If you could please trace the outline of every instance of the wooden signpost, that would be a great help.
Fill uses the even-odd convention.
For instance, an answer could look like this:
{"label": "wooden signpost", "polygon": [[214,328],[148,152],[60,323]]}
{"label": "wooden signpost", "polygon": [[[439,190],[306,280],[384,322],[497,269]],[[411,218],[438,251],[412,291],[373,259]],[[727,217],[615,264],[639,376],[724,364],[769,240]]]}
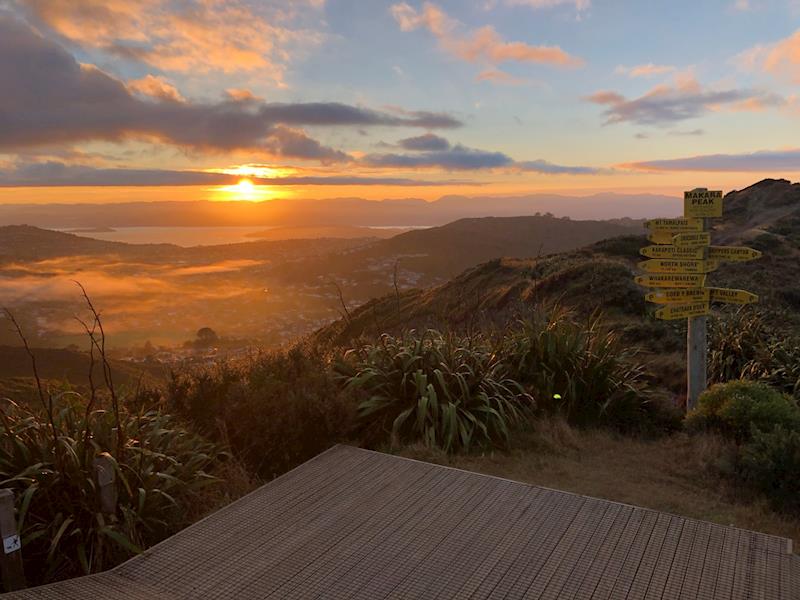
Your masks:
{"label": "wooden signpost", "polygon": [[706,274],[716,270],[721,263],[749,261],[761,257],[761,252],[747,247],[712,246],[708,219],[723,216],[723,192],[698,188],[684,193],[684,214],[682,218],[668,219],[655,219],[645,222],[649,231],[648,240],[656,245],[643,247],[639,253],[651,259],[640,262],[638,267],[647,274],[635,277],[636,284],[654,289],[645,295],[646,301],[662,305],[655,313],[656,318],[670,320],[688,318],[687,342],[687,410],[695,409],[698,396],[707,388],[707,320],[711,303],[746,304],[758,302],[758,295],[742,290],[712,287],[706,287]]}

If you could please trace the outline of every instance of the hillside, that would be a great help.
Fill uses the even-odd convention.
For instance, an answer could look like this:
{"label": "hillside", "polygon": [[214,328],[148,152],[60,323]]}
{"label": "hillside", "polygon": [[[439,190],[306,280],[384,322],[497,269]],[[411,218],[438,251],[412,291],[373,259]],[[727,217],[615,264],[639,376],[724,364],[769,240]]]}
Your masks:
{"label": "hillside", "polygon": [[422,287],[438,283],[482,262],[503,256],[536,256],[569,250],[606,238],[622,235],[640,230],[641,222],[578,221],[550,216],[492,217],[461,219],[443,226],[410,231],[387,239],[302,262],[302,266],[294,262],[275,270],[287,281],[297,281],[300,277],[337,278],[348,281],[361,271],[383,274],[387,286],[391,286],[394,266],[397,261],[401,283],[408,282]]}
{"label": "hillside", "polygon": [[[71,349],[49,348],[33,348],[37,363],[37,370],[41,380],[57,382],[57,387],[62,387],[66,384],[80,388],[86,386],[90,362],[87,352]],[[30,358],[21,346],[0,345],[0,396],[5,396],[18,398],[27,396],[32,393],[34,383]],[[164,379],[166,372],[162,365],[142,363],[136,365],[123,361],[111,359],[115,386],[121,389],[134,388],[140,385],[148,386]],[[98,361],[93,368],[93,378],[100,386],[103,379],[102,366]]]}
{"label": "hillside", "polygon": [[[640,344],[668,370],[681,371],[685,321],[664,322],[651,317],[656,306],[644,302],[644,290],[634,283],[640,248],[648,244],[643,234],[620,236],[597,242],[576,250],[540,256],[521,245],[517,258],[495,259],[465,271],[441,285],[427,289],[414,289],[373,300],[353,311],[349,320],[342,319],[316,332],[311,339],[313,343],[344,345],[385,332],[430,328],[467,330],[509,321],[534,305],[559,303],[585,314],[601,308],[612,326],[630,343]],[[796,216],[800,207],[800,186],[785,181],[765,180],[747,188],[727,195],[725,217],[716,223],[714,240],[730,244],[746,243],[765,252],[757,263],[726,264],[709,276],[714,285],[751,290],[760,295],[760,304],[754,309],[765,311],[772,320],[787,329],[800,328],[800,220]],[[717,312],[733,311],[736,307],[714,306]]]}

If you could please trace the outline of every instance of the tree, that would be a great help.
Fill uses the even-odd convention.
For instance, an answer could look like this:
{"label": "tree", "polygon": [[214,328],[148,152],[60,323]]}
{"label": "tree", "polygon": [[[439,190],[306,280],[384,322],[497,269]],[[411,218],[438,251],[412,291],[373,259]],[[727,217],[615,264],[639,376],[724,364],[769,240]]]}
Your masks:
{"label": "tree", "polygon": [[197,331],[196,337],[198,342],[202,345],[210,345],[215,343],[219,340],[218,336],[214,330],[209,327],[203,327]]}

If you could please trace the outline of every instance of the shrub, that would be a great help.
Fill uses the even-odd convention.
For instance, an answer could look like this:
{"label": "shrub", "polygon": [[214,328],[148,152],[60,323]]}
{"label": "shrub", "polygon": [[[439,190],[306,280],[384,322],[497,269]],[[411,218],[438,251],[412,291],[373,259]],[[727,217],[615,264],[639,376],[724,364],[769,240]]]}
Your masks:
{"label": "shrub", "polygon": [[[6,399],[1,411],[0,450],[0,485],[15,491],[25,567],[29,581],[39,584],[55,579],[100,571],[115,565],[138,551],[174,533],[189,523],[186,516],[197,492],[218,481],[208,473],[223,456],[218,448],[177,425],[172,418],[155,411],[138,414],[88,408],[85,399],[71,391],[49,399],[47,409],[31,410]],[[118,510],[114,516],[101,513],[93,472],[92,460],[99,452],[110,452],[117,476]],[[124,439],[120,452],[119,439]]]}
{"label": "shrub", "polygon": [[194,423],[205,435],[229,445],[235,456],[245,462],[253,472],[266,479],[279,475],[341,441],[345,441],[352,432],[355,421],[355,401],[335,382],[327,361],[321,356],[298,347],[290,350],[265,353],[241,363],[223,362],[210,367],[173,374],[166,395],[166,403],[170,410]]}
{"label": "shrub", "polygon": [[800,428],[800,409],[790,397],[777,391],[762,383],[740,380],[712,386],[699,397],[697,408],[686,417],[686,424],[691,429],[710,429],[715,430],[739,443],[747,441],[750,437],[752,427],[764,432],[770,432],[780,425],[791,430]]}
{"label": "shrub", "polygon": [[548,314],[538,311],[521,321],[516,329],[508,332],[503,342],[503,354],[510,367],[510,374],[530,392],[541,410],[562,412],[570,423],[579,425],[610,424],[625,430],[648,428],[649,416],[657,408],[649,402],[644,381],[644,367],[635,361],[634,351],[621,346],[615,334],[603,331],[599,315],[595,314],[585,323],[578,322],[568,311],[557,309]]}
{"label": "shrub", "polygon": [[778,331],[768,322],[764,313],[751,307],[743,307],[736,312],[714,320],[711,331],[711,340],[709,358],[709,377],[712,382],[722,382],[738,379],[758,380],[800,399],[800,339],[783,331]]}
{"label": "shrub", "polygon": [[442,335],[434,331],[428,331],[421,336],[411,332],[406,339],[384,335],[379,343],[348,352],[336,368],[346,389],[361,392],[365,397],[358,407],[361,419],[383,430],[390,429],[393,442],[421,442],[431,448],[439,448],[448,452],[468,450],[475,444],[506,442],[510,430],[532,407],[532,400],[516,382],[507,377],[506,367],[482,337],[462,338]]}
{"label": "shrub", "polygon": [[800,431],[790,429],[779,425],[767,432],[755,431],[750,442],[743,447],[740,463],[741,475],[745,481],[765,494],[777,509],[797,514],[800,510],[800,445]]}

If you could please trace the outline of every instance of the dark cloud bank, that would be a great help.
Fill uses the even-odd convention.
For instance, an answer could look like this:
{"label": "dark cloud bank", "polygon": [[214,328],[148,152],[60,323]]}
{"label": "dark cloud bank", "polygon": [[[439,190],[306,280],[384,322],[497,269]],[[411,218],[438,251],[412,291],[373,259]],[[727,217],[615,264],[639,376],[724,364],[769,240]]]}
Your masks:
{"label": "dark cloud bank", "polygon": [[217,103],[196,103],[146,98],[135,95],[119,80],[92,66],[82,66],[62,47],[38,34],[20,20],[0,16],[0,152],[58,143],[72,143],[89,140],[119,140],[130,137],[149,137],[182,147],[225,151],[237,149],[261,150],[281,156],[329,161],[349,161],[351,156],[322,144],[295,127],[307,125],[328,126],[401,126],[431,129],[460,127],[461,122],[447,114],[427,112],[386,112],[338,103],[265,103],[254,99],[236,100],[230,99]]}

